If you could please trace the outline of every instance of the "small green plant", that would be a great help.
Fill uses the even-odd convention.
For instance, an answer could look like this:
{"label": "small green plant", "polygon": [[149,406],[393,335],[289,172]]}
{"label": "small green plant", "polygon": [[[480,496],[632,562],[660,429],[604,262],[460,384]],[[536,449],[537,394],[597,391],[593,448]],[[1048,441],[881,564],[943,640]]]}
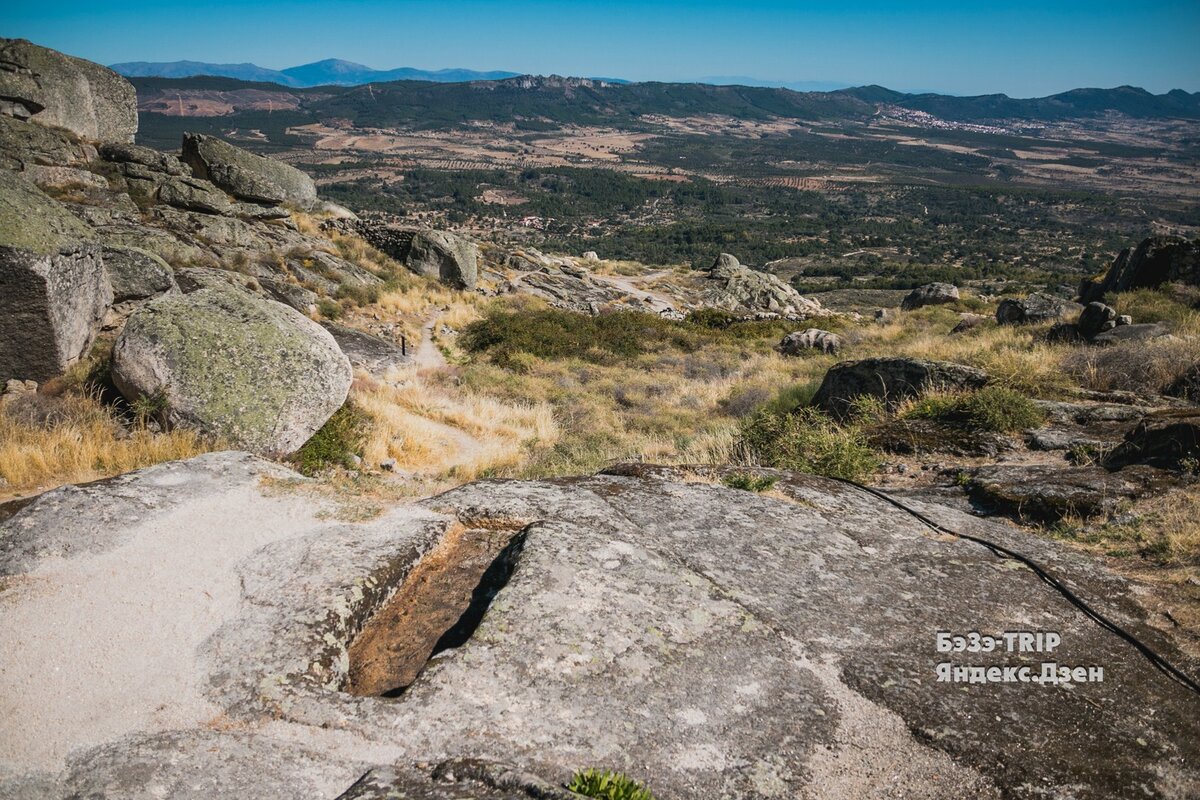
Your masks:
{"label": "small green plant", "polygon": [[168,397],[166,387],[159,387],[154,392],[135,398],[129,405],[138,427],[144,428],[151,420],[162,421],[168,404]]}
{"label": "small green plant", "polygon": [[722,483],[730,488],[754,492],[758,493],[770,490],[778,482],[779,478],[775,476],[757,475],[750,473],[737,472],[728,474],[722,478]]}
{"label": "small green plant", "polygon": [[588,769],[576,773],[567,787],[569,790],[585,796],[602,800],[655,800],[653,794],[641,784],[621,773],[605,770]]}
{"label": "small green plant", "polygon": [[799,408],[790,413],[778,413],[768,408],[759,411],[746,420],[741,427],[741,443],[752,460],[760,465],[852,480],[862,480],[877,470],[881,464],[880,456],[867,444],[861,429],[852,424],[842,426],[813,408]]}
{"label": "small green plant", "polygon": [[1112,448],[1098,444],[1086,443],[1075,443],[1070,446],[1066,454],[1066,459],[1072,464],[1078,466],[1101,465]]}
{"label": "small green plant", "polygon": [[363,445],[370,419],[360,410],[350,403],[346,403],[292,456],[301,474],[312,476],[332,466],[349,466],[353,456],[358,454]]}

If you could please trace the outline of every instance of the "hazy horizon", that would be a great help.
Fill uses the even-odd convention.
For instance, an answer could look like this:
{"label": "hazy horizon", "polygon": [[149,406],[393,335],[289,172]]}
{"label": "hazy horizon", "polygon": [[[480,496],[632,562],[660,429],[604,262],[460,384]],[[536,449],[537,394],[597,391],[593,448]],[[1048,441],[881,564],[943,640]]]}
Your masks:
{"label": "hazy horizon", "polygon": [[736,4],[716,1],[576,2],[470,0],[437,4],[375,0],[336,4],[266,0],[252,6],[217,0],[203,10],[178,2],[71,2],[48,5],[20,2],[9,10],[3,35],[23,38],[101,63],[193,61],[224,64],[251,63],[274,71],[335,57],[381,70],[404,67],[608,77],[637,81],[711,81],[715,78],[779,85],[881,85],[898,90],[967,95],[1003,93],[1013,97],[1039,97],[1076,88],[1138,86],[1158,95],[1173,89],[1200,91],[1200,59],[1193,43],[1200,38],[1200,3],[1058,3],[1053,7],[1020,0],[978,9],[945,2],[917,3],[862,2],[848,5],[749,0]]}

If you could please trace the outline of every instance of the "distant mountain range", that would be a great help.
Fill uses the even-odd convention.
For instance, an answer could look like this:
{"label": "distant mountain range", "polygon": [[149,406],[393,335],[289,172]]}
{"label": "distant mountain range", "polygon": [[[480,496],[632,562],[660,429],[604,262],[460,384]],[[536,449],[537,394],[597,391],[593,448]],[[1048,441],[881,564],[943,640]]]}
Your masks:
{"label": "distant mountain range", "polygon": [[340,59],[328,59],[281,70],[272,70],[249,63],[235,64],[219,64],[191,61],[159,62],[127,62],[109,65],[113,70],[128,77],[150,77],[183,78],[197,76],[216,76],[256,82],[269,82],[295,88],[329,85],[354,86],[371,83],[407,80],[448,83],[503,79],[517,76],[518,73],[503,71],[476,71],[464,69],[445,69],[432,71],[409,68],[378,70]]}

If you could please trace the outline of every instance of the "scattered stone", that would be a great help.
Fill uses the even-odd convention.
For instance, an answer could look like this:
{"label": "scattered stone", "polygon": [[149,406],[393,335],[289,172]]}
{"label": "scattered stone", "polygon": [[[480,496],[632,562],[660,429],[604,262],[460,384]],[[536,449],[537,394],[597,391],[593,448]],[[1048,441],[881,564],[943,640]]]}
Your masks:
{"label": "scattered stone", "polygon": [[1116,319],[1116,324],[1119,326],[1129,325],[1133,324],[1132,315],[1119,315]]}
{"label": "scattered stone", "polygon": [[169,426],[191,426],[239,447],[271,455],[292,453],[305,443],[344,402],[352,379],[351,366],[328,331],[289,307],[261,299],[235,287],[214,281],[185,295],[167,295],[151,301],[131,315],[113,350],[113,379],[118,389],[130,402],[143,397],[161,408],[155,416]]}
{"label": "scattered stone", "polygon": [[1113,345],[1125,342],[1133,342],[1146,341],[1171,335],[1169,331],[1164,325],[1158,323],[1143,323],[1117,326],[1103,333],[1097,335],[1091,340],[1093,344],[1102,345]]}
{"label": "scattered stone", "polygon": [[1176,411],[1159,412],[1145,416],[1126,436],[1123,442],[1111,452],[1105,462],[1108,467],[1118,467],[1130,464],[1146,464],[1163,468],[1174,469],[1191,463],[1193,472],[1200,466],[1200,412],[1195,409],[1183,409]]}
{"label": "scattered stone", "polygon": [[873,318],[876,323],[883,324],[888,322],[891,320],[892,316],[888,309],[880,308],[874,311]]}
{"label": "scattered stone", "polygon": [[8,100],[11,113],[15,103],[23,107],[30,122],[67,129],[82,137],[93,140],[131,142],[138,127],[136,92],[130,82],[106,67],[35,45],[23,39],[0,39],[0,96]]}
{"label": "scattered stone", "polygon": [[835,354],[841,350],[841,339],[835,333],[813,328],[800,332],[793,332],[786,335],[779,344],[779,350],[783,355],[794,356],[802,355],[805,351],[814,349],[826,354]]}
{"label": "scattered stone", "polygon": [[582,258],[586,261],[592,262],[596,262],[600,261],[600,257],[596,251],[587,251],[582,254]]}
{"label": "scattered stone", "polygon": [[1180,282],[1195,286],[1200,285],[1200,239],[1189,241],[1183,238],[1166,236],[1153,236],[1145,239],[1134,248],[1127,248],[1118,255],[1103,278],[1099,280],[1085,278],[1080,287],[1080,297],[1085,302],[1100,300],[1108,293],[1127,291],[1140,288],[1156,288],[1168,282]]}
{"label": "scattered stone", "polygon": [[895,408],[905,400],[936,390],[955,391],[981,388],[988,382],[988,375],[981,370],[960,364],[904,357],[884,357],[838,363],[827,372],[812,402],[816,406],[840,418],[846,416],[854,399],[861,396],[877,397],[890,408]]}
{"label": "scattered stone", "polygon": [[958,323],[951,329],[950,334],[960,334],[974,329],[985,323],[990,318],[984,315],[964,312],[960,316]]}
{"label": "scattered stone", "polygon": [[104,160],[119,164],[132,164],[142,166],[153,172],[180,177],[191,177],[191,170],[176,156],[158,151],[148,147],[124,142],[104,142],[99,147],[99,154]]}
{"label": "scattered stone", "polygon": [[1080,305],[1053,296],[1041,293],[1033,293],[1022,299],[1006,298],[1000,302],[996,314],[997,322],[1002,325],[1033,324],[1058,320],[1070,314],[1081,310]]}
{"label": "scattered stone", "polygon": [[960,293],[958,288],[952,284],[936,282],[916,288],[905,297],[901,304],[901,310],[912,310],[931,305],[940,305],[954,302],[960,299]]}
{"label": "scattered stone", "polygon": [[218,138],[197,133],[186,133],[183,140],[182,157],[197,177],[210,181],[221,189],[242,200],[271,205],[286,203],[302,208],[309,208],[317,202],[316,186],[308,175],[286,163],[250,153]]}
{"label": "scattered stone", "polygon": [[370,244],[401,263],[413,272],[437,279],[449,286],[473,291],[477,287],[479,253],[478,246],[467,238],[451,233],[384,224],[374,220],[361,220],[352,228]]}
{"label": "scattered stone", "polygon": [[395,471],[396,465],[397,463],[395,458],[388,458],[381,460],[379,467],[384,471],[391,472]]}

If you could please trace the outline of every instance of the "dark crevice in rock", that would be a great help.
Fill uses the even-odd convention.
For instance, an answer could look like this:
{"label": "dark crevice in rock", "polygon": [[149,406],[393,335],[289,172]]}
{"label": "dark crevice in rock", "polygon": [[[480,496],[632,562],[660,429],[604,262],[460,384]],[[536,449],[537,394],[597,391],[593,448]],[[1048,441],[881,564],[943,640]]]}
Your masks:
{"label": "dark crevice in rock", "polygon": [[464,528],[460,526],[448,531],[440,543],[413,567],[397,590],[364,624],[349,646],[349,672],[344,691],[361,696],[401,697],[435,656],[468,643],[500,590],[508,583],[519,561],[528,528]]}

